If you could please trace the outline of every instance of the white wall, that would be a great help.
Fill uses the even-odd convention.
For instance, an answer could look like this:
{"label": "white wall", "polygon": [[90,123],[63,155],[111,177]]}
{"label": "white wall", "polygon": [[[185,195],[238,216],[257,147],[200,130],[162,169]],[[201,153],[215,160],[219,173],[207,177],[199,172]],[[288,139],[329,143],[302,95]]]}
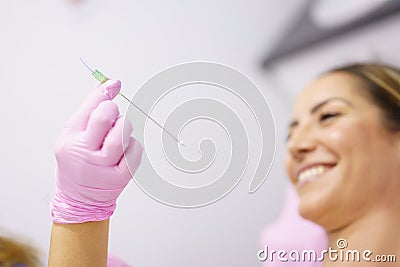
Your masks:
{"label": "white wall", "polygon": [[[261,57],[287,24],[287,20],[295,11],[300,2],[290,5],[277,0],[261,1],[129,1],[125,0],[113,1],[98,0],[76,1],[22,1],[2,1],[0,8],[0,43],[1,121],[0,216],[0,227],[5,231],[27,237],[42,250],[44,259],[47,253],[51,223],[49,216],[48,203],[54,190],[54,169],[53,144],[65,121],[77,107],[95,82],[79,61],[80,56],[105,73],[122,80],[126,94],[131,95],[147,79],[164,68],[183,62],[198,60],[214,61],[232,66],[248,76],[259,85],[269,101],[278,125],[278,149],[275,163],[268,179],[260,191],[251,196],[246,193],[248,183],[242,183],[227,197],[215,204],[201,209],[185,210],[167,207],[149,198],[131,183],[120,197],[116,214],[112,216],[110,250],[136,266],[257,266],[258,239],[264,225],[273,219],[279,211],[285,179],[282,166],[283,148],[283,129],[289,109],[260,69]],[[116,99],[123,112],[127,105],[120,99]]]}
{"label": "white wall", "polygon": [[399,51],[400,37],[398,33],[400,25],[400,15],[394,15],[385,19],[341,36],[305,51],[283,60],[273,66],[270,71],[269,75],[273,75],[276,83],[280,85],[282,89],[282,96],[287,96],[290,100],[315,76],[334,67],[349,63],[369,61],[376,61],[394,65],[400,67],[400,55]]}

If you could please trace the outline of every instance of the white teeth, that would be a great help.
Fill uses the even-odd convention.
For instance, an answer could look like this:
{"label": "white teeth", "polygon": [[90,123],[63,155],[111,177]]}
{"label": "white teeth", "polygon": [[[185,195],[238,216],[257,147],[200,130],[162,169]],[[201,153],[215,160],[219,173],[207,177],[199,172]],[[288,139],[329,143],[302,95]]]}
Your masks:
{"label": "white teeth", "polygon": [[319,165],[305,170],[300,173],[298,177],[298,182],[301,182],[309,179],[314,176],[319,175],[323,173],[327,170],[327,168],[321,165]]}

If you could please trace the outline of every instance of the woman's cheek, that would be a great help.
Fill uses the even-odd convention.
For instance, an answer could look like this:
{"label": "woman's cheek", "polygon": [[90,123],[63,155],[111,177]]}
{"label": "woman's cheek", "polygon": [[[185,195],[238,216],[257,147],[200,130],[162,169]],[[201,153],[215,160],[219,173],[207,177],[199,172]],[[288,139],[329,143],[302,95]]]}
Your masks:
{"label": "woman's cheek", "polygon": [[[352,144],[350,143],[354,142],[354,140],[352,134],[341,127],[335,127],[337,128],[332,128],[327,131],[325,140],[330,143],[329,144],[329,148],[330,147],[335,150],[345,147]],[[340,150],[336,152],[340,153]]]}

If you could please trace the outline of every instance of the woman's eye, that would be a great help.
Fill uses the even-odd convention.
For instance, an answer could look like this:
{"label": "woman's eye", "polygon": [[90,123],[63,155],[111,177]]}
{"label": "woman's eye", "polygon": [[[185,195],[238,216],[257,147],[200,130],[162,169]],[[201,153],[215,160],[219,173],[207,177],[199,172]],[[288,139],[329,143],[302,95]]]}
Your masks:
{"label": "woman's eye", "polygon": [[324,113],[320,115],[320,121],[324,121],[334,117],[336,117],[340,115],[340,113],[334,112],[326,112],[328,113]]}

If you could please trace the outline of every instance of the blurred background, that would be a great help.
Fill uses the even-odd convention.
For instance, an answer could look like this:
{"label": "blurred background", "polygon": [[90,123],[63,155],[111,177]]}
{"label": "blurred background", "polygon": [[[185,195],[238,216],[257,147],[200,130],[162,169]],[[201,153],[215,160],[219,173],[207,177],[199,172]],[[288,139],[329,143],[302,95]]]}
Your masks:
{"label": "blurred background", "polygon": [[[334,66],[355,61],[376,60],[400,66],[399,38],[400,17],[398,0],[339,1],[225,0],[182,1],[75,0],[39,1],[3,0],[0,5],[0,48],[1,122],[0,215],[0,234],[24,237],[41,250],[43,259],[47,257],[51,225],[48,204],[54,191],[54,167],[53,145],[64,123],[96,82],[78,60],[81,55],[91,65],[122,81],[126,95],[131,96],[150,77],[169,66],[197,60],[217,62],[233,67],[246,75],[257,84],[269,103],[276,122],[277,148],[275,160],[268,179],[258,192],[252,195],[247,194],[248,182],[242,182],[226,197],[214,204],[200,209],[179,209],[165,206],[151,199],[131,183],[119,198],[117,211],[111,220],[110,251],[137,267],[182,266],[260,266],[257,256],[264,227],[279,215],[288,181],[284,171],[285,139],[292,101],[297,93],[316,75]],[[126,110],[126,103],[117,97],[121,111]]]}

